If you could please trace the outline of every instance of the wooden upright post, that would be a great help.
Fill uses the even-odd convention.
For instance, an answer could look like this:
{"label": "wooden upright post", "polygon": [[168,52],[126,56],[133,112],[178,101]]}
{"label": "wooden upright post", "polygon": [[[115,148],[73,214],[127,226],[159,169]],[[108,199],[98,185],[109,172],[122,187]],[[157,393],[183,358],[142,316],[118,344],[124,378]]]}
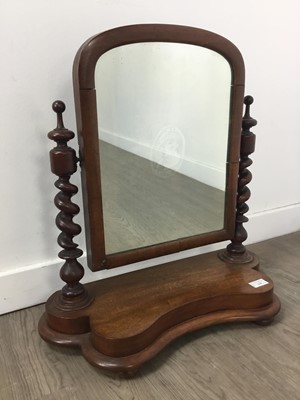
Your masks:
{"label": "wooden upright post", "polygon": [[54,202],[56,206],[60,211],[56,218],[56,225],[61,231],[58,237],[58,244],[64,249],[59,252],[59,257],[65,261],[60,272],[60,277],[66,284],[63,288],[59,296],[56,297],[55,306],[60,309],[65,310],[77,310],[88,306],[92,300],[83,285],[79,282],[84,275],[84,268],[77,260],[83,253],[73,241],[73,237],[81,233],[81,229],[80,225],[73,222],[73,217],[78,214],[80,210],[78,206],[71,201],[71,197],[79,191],[76,185],[70,183],[70,176],[77,171],[77,160],[75,150],[68,146],[68,141],[74,138],[74,133],[64,127],[63,122],[62,114],[65,110],[65,104],[61,101],[55,101],[52,106],[53,110],[57,113],[57,127],[52,131],[48,133],[48,137],[56,142],[56,147],[50,151],[51,170],[58,178],[54,185],[61,191],[55,196]]}
{"label": "wooden upright post", "polygon": [[247,251],[243,243],[247,238],[247,232],[243,225],[248,219],[244,214],[248,212],[249,208],[246,203],[249,199],[251,194],[250,190],[247,186],[252,179],[252,175],[248,168],[252,163],[252,160],[248,156],[253,153],[255,149],[255,135],[249,130],[258,123],[257,121],[250,116],[250,106],[254,100],[252,96],[246,96],[244,99],[244,103],[246,107],[244,116],[242,122],[242,127],[240,153],[238,185],[237,199],[236,218],[235,234],[231,242],[227,247],[227,248],[219,253],[219,257],[224,261],[236,263],[244,263],[251,262],[253,258],[252,254]]}

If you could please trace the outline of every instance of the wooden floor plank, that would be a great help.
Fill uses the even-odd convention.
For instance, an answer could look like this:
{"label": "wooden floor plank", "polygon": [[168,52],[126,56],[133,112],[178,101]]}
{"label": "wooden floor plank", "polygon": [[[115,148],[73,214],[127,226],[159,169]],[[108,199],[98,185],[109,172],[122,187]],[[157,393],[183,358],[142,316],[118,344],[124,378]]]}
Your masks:
{"label": "wooden floor plank", "polygon": [[273,324],[267,327],[261,327],[250,323],[211,327],[200,332],[192,333],[175,341],[157,357],[144,366],[134,378],[127,380],[105,374],[91,366],[83,359],[77,350],[56,348],[45,343],[38,337],[37,326],[39,318],[43,312],[44,306],[39,306],[6,315],[0,317],[0,399],[7,400],[97,400],[146,400],[151,399],[222,400],[300,400],[300,232],[253,245],[248,247],[261,257],[261,268],[273,279],[277,293],[282,301],[282,311],[276,318]]}
{"label": "wooden floor plank", "polygon": [[157,164],[151,161],[102,141],[100,147],[101,165],[101,180],[104,218],[106,253],[109,254],[117,252],[156,244],[222,229],[224,225],[224,210],[225,192],[188,177],[176,171],[160,166],[160,174],[156,169]]}

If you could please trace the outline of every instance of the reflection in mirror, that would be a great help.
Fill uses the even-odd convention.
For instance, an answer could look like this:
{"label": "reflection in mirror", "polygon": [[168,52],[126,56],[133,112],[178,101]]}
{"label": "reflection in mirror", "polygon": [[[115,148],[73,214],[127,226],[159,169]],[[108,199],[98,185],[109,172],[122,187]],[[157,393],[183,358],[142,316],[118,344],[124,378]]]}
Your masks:
{"label": "reflection in mirror", "polygon": [[193,236],[222,229],[224,225],[227,150],[231,87],[231,71],[228,62],[219,54],[209,49],[187,44],[154,42],[150,43],[138,43],[117,47],[103,54],[97,62],[95,74],[100,147],[100,159],[103,211],[106,254],[110,254]]}

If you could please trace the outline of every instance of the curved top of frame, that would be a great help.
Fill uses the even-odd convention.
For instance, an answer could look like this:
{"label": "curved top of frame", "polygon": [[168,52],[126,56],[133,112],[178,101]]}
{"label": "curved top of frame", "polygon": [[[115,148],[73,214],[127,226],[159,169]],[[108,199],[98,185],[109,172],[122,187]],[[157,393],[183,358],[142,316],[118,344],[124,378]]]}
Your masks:
{"label": "curved top of frame", "polygon": [[210,49],[224,56],[231,66],[232,74],[232,85],[244,85],[245,75],[245,71],[243,59],[241,53],[235,45],[225,38],[215,33],[198,28],[185,26],[162,24],[143,24],[139,25],[132,25],[115,28],[96,35],[87,40],[79,49],[74,60],[73,75],[76,79],[80,89],[95,89],[94,72],[96,64],[100,56],[109,50],[126,44],[145,42],[172,42],[188,44],[200,46]]}

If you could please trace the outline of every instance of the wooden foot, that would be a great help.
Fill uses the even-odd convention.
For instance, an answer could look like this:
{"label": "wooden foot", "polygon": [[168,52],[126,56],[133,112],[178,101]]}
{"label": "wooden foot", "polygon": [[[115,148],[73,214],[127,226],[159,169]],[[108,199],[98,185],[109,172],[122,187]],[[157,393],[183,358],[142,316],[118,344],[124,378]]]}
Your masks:
{"label": "wooden foot", "polygon": [[[47,301],[46,312],[39,323],[39,332],[44,340],[64,346],[80,347],[84,357],[93,365],[113,372],[130,374],[135,373],[138,368],[157,354],[172,341],[183,334],[213,325],[238,321],[270,321],[280,310],[280,302],[274,294],[272,281],[264,274],[255,270],[258,264],[257,257],[246,266],[224,263],[218,257],[217,252],[193,257],[114,277],[89,284],[88,289],[95,299],[90,306],[81,310],[65,312],[54,307],[55,294]],[[249,284],[259,280],[263,279],[266,283],[256,288]]]}
{"label": "wooden foot", "polygon": [[255,324],[262,326],[267,326],[271,324],[274,320],[274,318],[269,318],[271,319],[267,319],[259,320],[255,321]]}

